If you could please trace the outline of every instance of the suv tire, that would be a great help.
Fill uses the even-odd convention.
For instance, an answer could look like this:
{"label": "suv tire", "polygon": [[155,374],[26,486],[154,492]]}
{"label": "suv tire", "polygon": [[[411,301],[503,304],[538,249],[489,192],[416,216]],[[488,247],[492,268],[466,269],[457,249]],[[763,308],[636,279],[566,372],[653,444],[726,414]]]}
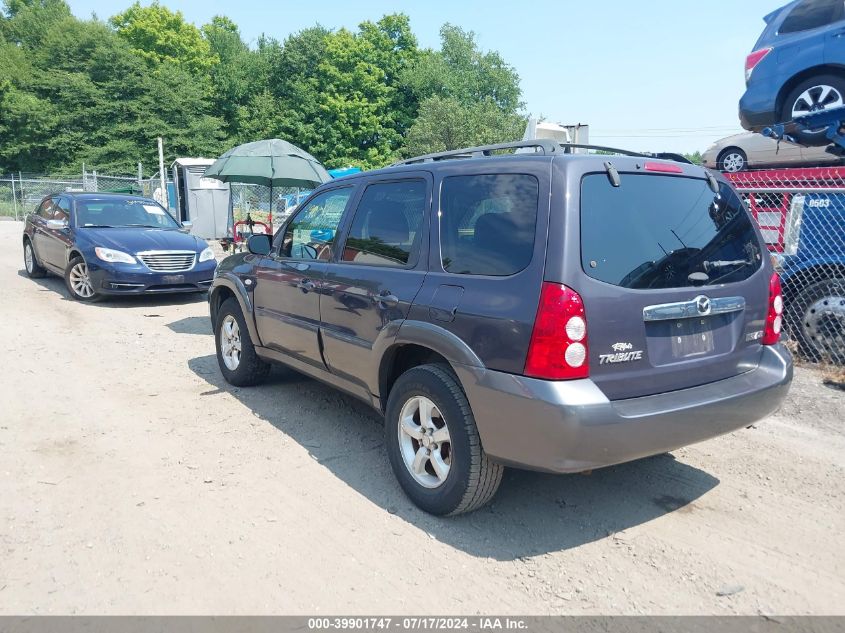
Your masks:
{"label": "suv tire", "polygon": [[73,299],[82,302],[94,302],[99,300],[102,296],[94,288],[89,273],[87,264],[82,256],[76,256],[70,260],[65,270],[64,277],[67,289]]}
{"label": "suv tire", "polygon": [[218,311],[214,331],[218,364],[223,376],[228,383],[238,387],[253,386],[263,381],[269,373],[271,366],[257,355],[239,303],[233,296],[223,302]]}
{"label": "suv tire", "polygon": [[483,449],[473,415],[466,397],[457,379],[447,366],[428,364],[409,369],[397,379],[389,394],[385,417],[385,434],[388,457],[393,471],[405,493],[421,509],[435,515],[456,515],[478,509],[492,498],[500,485],[504,467],[490,460]]}
{"label": "suv tire", "polygon": [[24,257],[25,269],[28,277],[33,278],[41,278],[45,277],[47,271],[39,264],[33,247],[31,242],[27,237],[24,241],[23,247],[24,249]]}
{"label": "suv tire", "polygon": [[[781,113],[781,122],[790,122],[801,112],[810,113],[812,107],[822,111],[830,107],[842,106],[845,101],[845,79],[836,75],[822,75],[811,77],[801,82],[792,89],[784,101]],[[804,131],[795,132],[793,135],[800,144],[811,146],[820,146],[830,144],[823,129],[810,132]],[[829,89],[825,100],[822,104],[817,102],[823,91]]]}

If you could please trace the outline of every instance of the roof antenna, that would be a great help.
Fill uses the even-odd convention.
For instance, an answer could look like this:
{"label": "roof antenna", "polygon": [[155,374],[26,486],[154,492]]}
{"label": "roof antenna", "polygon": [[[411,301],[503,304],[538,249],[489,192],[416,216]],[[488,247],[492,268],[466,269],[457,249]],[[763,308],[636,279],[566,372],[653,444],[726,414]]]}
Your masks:
{"label": "roof antenna", "polygon": [[621,187],[621,179],[619,173],[610,161],[605,161],[604,166],[607,172],[609,180],[614,187]]}

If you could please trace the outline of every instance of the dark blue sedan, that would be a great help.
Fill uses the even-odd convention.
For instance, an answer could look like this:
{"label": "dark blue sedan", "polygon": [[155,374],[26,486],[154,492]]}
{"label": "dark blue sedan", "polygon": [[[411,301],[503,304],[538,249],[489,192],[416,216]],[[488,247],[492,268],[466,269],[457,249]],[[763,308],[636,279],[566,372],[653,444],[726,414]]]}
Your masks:
{"label": "dark blue sedan", "polygon": [[[845,106],[845,2],[841,0],[795,0],[764,17],[766,27],[746,60],[745,67],[747,89],[740,102],[740,117],[743,128],[757,132],[776,123],[786,123],[798,117],[822,110]],[[823,128],[816,130],[806,130],[794,134],[801,144],[811,146],[830,144]]]}
{"label": "dark blue sedan", "polygon": [[81,301],[93,301],[105,295],[188,292],[202,292],[210,286],[216,267],[215,255],[205,241],[190,234],[156,201],[142,197],[97,193],[64,193],[44,197],[35,212],[26,217],[23,239],[24,259],[27,274],[35,279],[49,272],[63,277],[72,297]]}

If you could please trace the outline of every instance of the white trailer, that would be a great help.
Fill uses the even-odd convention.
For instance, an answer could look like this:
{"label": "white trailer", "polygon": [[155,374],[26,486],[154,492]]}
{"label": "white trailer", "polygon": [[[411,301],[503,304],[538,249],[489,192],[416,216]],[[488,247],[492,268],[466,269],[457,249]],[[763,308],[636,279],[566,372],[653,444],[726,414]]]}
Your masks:
{"label": "white trailer", "polygon": [[[522,140],[531,140],[546,139],[553,140],[559,143],[568,144],[568,143],[585,145],[589,144],[589,125],[583,124],[566,125],[544,121],[540,121],[532,117],[528,121],[524,135]],[[574,153],[586,152],[588,150],[575,149]]]}
{"label": "white trailer", "polygon": [[206,178],[202,175],[208,167],[214,163],[214,159],[198,158],[178,158],[170,165],[176,198],[172,205],[176,210],[179,221],[191,223],[190,233],[205,239],[225,239],[233,236],[230,184],[212,178]]}

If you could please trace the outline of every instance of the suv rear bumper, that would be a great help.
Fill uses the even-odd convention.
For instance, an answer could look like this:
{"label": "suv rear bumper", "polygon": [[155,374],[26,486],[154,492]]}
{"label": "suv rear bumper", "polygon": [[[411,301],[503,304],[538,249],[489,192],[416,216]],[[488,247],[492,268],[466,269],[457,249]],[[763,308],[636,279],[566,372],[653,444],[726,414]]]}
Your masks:
{"label": "suv rear bumper", "polygon": [[455,370],[464,387],[474,414],[484,448],[491,457],[504,464],[551,472],[575,472],[613,465],[669,451],[745,427],[776,411],[786,395],[792,379],[792,358],[783,345],[763,346],[760,364],[754,369],[731,378],[688,389],[631,399],[610,401],[590,379],[558,382],[538,380],[469,366],[455,365]]}

